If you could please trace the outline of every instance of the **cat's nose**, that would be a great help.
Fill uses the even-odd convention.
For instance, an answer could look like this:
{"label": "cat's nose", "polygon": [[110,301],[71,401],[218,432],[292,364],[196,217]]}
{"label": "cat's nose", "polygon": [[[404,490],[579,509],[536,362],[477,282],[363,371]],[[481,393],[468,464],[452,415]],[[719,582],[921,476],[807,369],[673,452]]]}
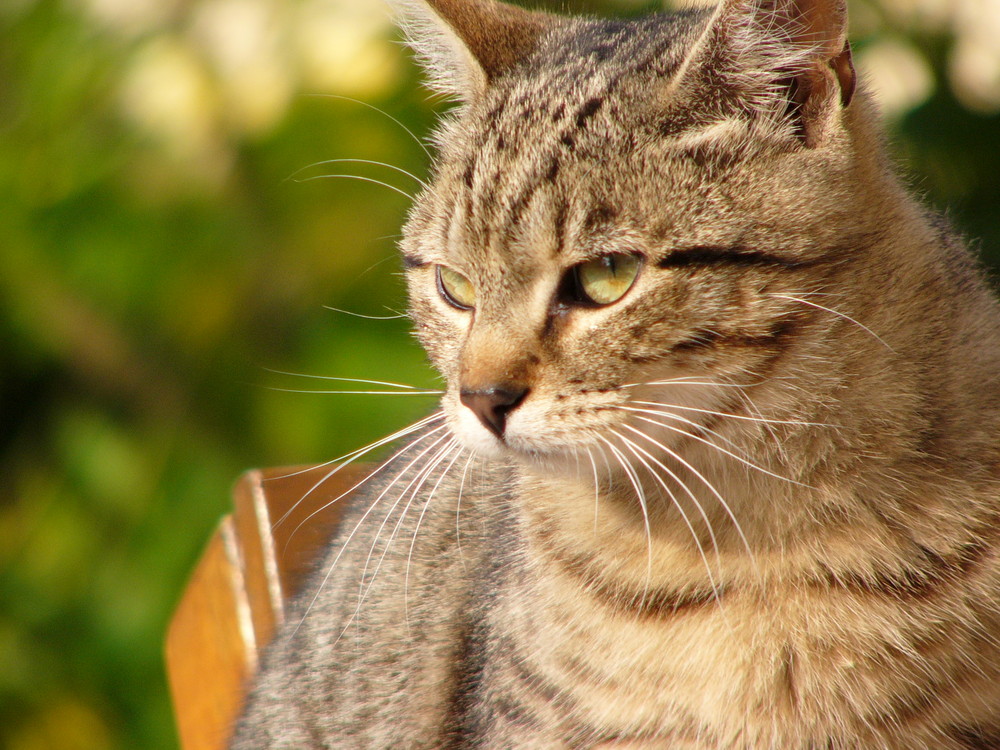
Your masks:
{"label": "cat's nose", "polygon": [[462,389],[460,393],[461,402],[476,414],[481,423],[498,437],[503,439],[507,414],[518,406],[525,398],[529,390],[527,386],[516,384],[505,384],[476,390]]}

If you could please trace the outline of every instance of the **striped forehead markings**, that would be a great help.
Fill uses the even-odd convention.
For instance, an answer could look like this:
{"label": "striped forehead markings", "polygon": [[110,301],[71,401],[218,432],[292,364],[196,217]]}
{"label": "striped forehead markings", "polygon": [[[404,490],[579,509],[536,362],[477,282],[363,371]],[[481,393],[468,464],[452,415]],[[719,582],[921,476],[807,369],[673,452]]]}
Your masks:
{"label": "striped forehead markings", "polygon": [[[588,46],[585,50],[577,49],[569,59],[579,62],[581,51],[601,62],[616,61],[618,70],[592,89],[575,107],[563,101],[553,105],[550,119],[549,103],[533,101],[535,96],[515,89],[504,91],[488,112],[477,143],[473,145],[462,173],[462,183],[465,187],[465,221],[476,218],[482,242],[488,242],[498,227],[503,234],[501,242],[509,244],[537,190],[555,184],[562,172],[562,160],[567,152],[576,153],[579,133],[586,130],[590,121],[605,107],[609,96],[629,77],[666,62],[671,48],[677,45],[680,34],[662,33],[663,25],[656,28],[664,37],[651,45],[643,33],[632,33],[634,26],[618,24],[611,27],[588,28],[577,42]],[[502,163],[510,158],[501,159],[490,175],[483,174],[481,167],[487,163],[482,156],[492,150],[510,152],[511,134],[534,115],[540,115],[545,120],[556,124],[547,153],[540,153],[518,191],[509,193],[506,200],[498,200],[497,189],[509,182],[509,172]],[[563,198],[557,197],[560,202],[554,214],[555,255],[560,255],[563,250],[568,209]],[[552,87],[559,83],[559,73],[574,73],[574,65],[559,66],[557,74],[548,82]],[[497,127],[504,122],[509,123],[507,128]],[[508,131],[506,139],[500,129]]]}

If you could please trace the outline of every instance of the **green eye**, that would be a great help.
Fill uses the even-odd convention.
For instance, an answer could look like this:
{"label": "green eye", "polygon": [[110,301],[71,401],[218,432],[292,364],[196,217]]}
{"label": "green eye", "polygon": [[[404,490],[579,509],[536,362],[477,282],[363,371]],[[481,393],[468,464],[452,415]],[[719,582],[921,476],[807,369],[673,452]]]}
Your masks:
{"label": "green eye", "polygon": [[445,266],[437,265],[436,270],[438,291],[449,304],[461,310],[470,310],[475,306],[476,298],[475,287],[465,276]]}
{"label": "green eye", "polygon": [[615,253],[604,255],[571,268],[564,286],[564,296],[567,301],[578,304],[602,306],[614,303],[623,297],[631,287],[638,275],[642,262],[640,256]]}

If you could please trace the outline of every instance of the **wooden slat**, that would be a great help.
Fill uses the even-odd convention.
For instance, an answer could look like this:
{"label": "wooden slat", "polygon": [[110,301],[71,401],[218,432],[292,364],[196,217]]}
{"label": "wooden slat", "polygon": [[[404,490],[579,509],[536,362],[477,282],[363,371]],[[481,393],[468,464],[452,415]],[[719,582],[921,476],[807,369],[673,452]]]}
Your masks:
{"label": "wooden slat", "polygon": [[273,469],[247,472],[234,489],[234,514],[223,519],[190,580],[170,624],[166,641],[167,671],[183,750],[223,750],[241,705],[247,683],[256,670],[259,652],[271,639],[284,618],[284,602],[300,588],[334,533],[347,497],[340,497],[364,476],[364,467],[347,469],[328,478],[326,469]]}
{"label": "wooden slat", "polygon": [[231,518],[226,517],[213,537],[196,569],[171,622],[166,639],[166,658],[170,685],[182,747],[186,750],[217,750],[225,746],[230,725],[240,706],[246,677],[255,669],[256,647],[238,554],[234,528]]}
{"label": "wooden slat", "polygon": [[351,491],[358,482],[364,479],[371,467],[362,465],[349,467],[327,478],[329,469],[272,469],[256,472],[258,483],[254,489],[264,498],[273,545],[273,555],[279,577],[282,597],[286,599],[298,592],[316,563],[317,556],[325,549],[340,519],[343,509],[350,497],[339,497]]}
{"label": "wooden slat", "polygon": [[262,474],[259,470],[246,473],[234,490],[234,510],[232,516],[238,539],[245,588],[256,642],[263,646],[271,640],[277,627],[283,620],[283,596],[273,550],[270,515],[262,485]]}

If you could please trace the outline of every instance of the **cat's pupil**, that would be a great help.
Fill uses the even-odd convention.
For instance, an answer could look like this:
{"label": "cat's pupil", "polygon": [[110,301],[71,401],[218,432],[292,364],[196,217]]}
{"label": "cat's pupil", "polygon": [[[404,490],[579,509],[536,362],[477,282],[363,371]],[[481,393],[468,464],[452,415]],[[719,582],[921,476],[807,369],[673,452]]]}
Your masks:
{"label": "cat's pupil", "polygon": [[618,301],[629,291],[638,275],[641,265],[641,260],[638,256],[619,253],[610,253],[571,267],[567,272],[560,287],[560,301],[564,304],[593,307],[611,304]]}
{"label": "cat's pupil", "polygon": [[446,266],[438,265],[436,269],[436,280],[439,293],[450,305],[461,310],[471,310],[476,304],[476,291],[472,283],[463,275]]}

